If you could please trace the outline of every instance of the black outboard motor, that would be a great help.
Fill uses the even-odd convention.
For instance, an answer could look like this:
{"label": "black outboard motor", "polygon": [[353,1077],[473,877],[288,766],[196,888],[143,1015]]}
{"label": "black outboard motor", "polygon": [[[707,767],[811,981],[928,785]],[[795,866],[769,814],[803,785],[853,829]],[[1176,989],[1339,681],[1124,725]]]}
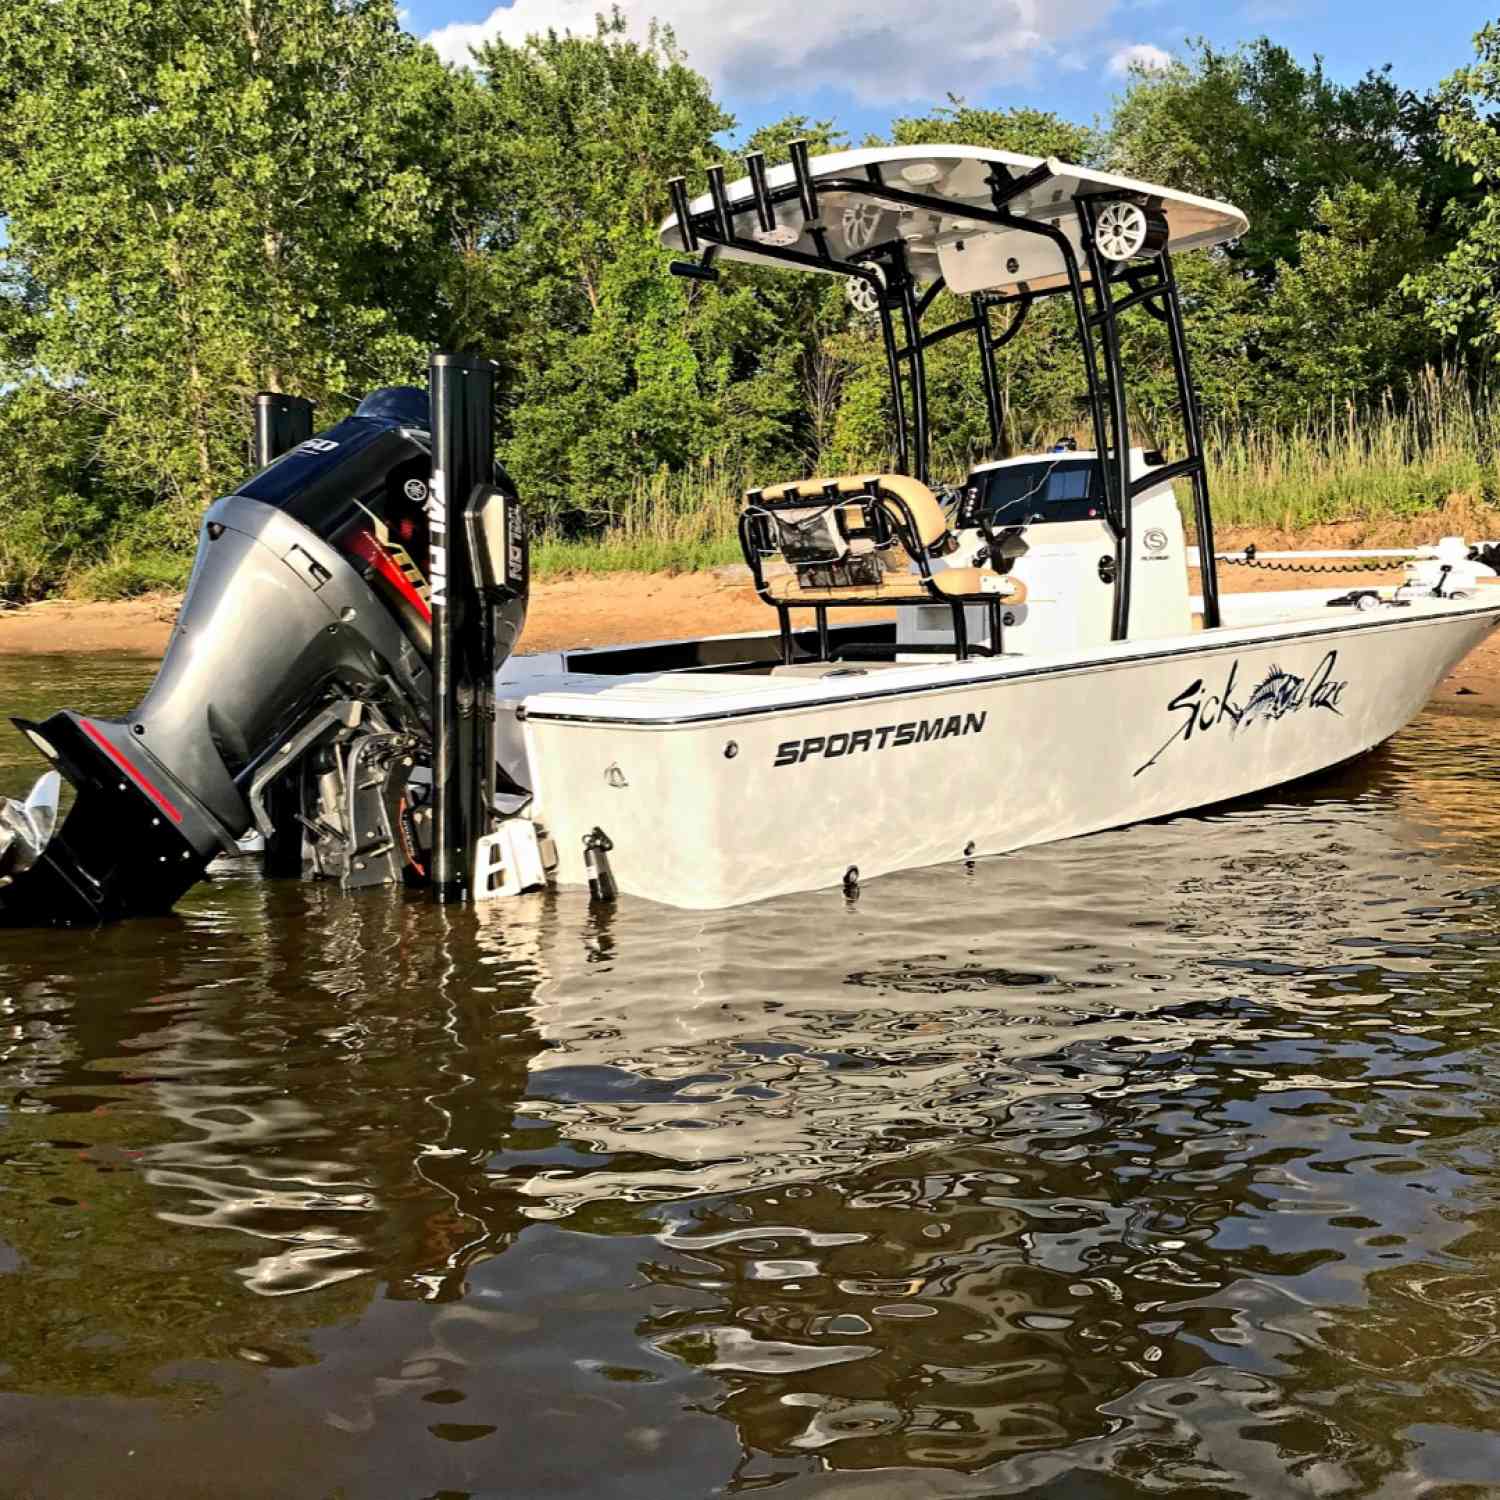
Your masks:
{"label": "black outboard motor", "polygon": [[[233,852],[253,825],[265,836],[268,873],[300,873],[304,864],[349,886],[426,878],[430,837],[424,768],[430,763],[432,622],[427,511],[432,464],[428,393],[405,386],[375,391],[347,421],[298,443],[206,512],[188,590],[158,675],[138,707],[118,720],[62,711],[38,723],[14,721],[76,789],[76,801],[56,832],[57,778],[44,777],[26,803],[0,802],[0,923],[7,925],[93,924],[169,910],[219,852]],[[524,590],[487,622],[508,653],[525,619]],[[496,486],[513,500],[508,480],[496,470]]]}

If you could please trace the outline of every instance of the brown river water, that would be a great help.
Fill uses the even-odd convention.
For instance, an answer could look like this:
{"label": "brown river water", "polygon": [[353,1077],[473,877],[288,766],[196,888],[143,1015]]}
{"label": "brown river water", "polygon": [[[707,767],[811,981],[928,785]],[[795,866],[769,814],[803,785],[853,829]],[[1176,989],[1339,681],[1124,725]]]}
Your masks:
{"label": "brown river water", "polygon": [[[1233,808],[965,865],[705,915],[563,892],[480,909],[440,910],[415,897],[261,881],[252,861],[230,863],[171,918],[96,932],[0,934],[0,1496],[695,1497],[768,1490],[779,1496],[1500,1495],[1500,725],[1447,705],[1353,768]],[[127,705],[149,673],[140,660],[0,659],[0,699],[13,711]],[[19,790],[37,769],[20,737],[4,740],[0,790]]]}

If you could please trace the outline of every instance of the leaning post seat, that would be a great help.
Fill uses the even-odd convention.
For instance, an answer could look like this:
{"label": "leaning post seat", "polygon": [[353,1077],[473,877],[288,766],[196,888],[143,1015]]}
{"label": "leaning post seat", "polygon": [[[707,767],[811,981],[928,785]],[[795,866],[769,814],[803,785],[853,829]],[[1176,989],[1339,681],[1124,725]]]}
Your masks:
{"label": "leaning post seat", "polygon": [[[816,614],[821,659],[828,659],[827,610],[831,607],[880,608],[909,604],[946,604],[953,610],[955,654],[962,660],[969,655],[965,609],[970,604],[989,609],[991,654],[999,653],[1002,605],[1023,602],[1026,593],[1021,581],[980,566],[932,566],[955,551],[958,545],[939,500],[927,485],[907,475],[883,474],[808,479],[748,491],[739,527],[741,545],[760,597],[778,610],[784,660],[791,661],[792,641],[788,612],[793,608],[813,608]],[[783,561],[791,571],[769,579],[764,569],[768,561]]]}

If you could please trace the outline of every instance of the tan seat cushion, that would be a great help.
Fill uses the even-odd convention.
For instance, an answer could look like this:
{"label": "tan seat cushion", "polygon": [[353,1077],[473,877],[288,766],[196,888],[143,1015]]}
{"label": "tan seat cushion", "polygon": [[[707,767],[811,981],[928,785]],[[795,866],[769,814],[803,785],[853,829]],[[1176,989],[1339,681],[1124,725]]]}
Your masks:
{"label": "tan seat cushion", "polygon": [[[909,476],[893,474],[840,476],[836,478],[815,478],[765,487],[757,493],[762,503],[775,504],[801,499],[813,504],[826,501],[830,485],[841,495],[863,494],[881,490],[900,498],[910,511],[917,530],[917,538],[925,550],[935,544],[948,532],[948,523],[937,497],[928,486]],[[894,521],[905,522],[899,510],[887,503],[886,508]],[[745,502],[751,505],[757,503],[749,497],[758,492],[750,491]]]}
{"label": "tan seat cushion", "polygon": [[[933,595],[916,573],[884,573],[879,583],[826,587],[804,587],[796,574],[781,575],[767,580],[766,590],[774,603],[826,605],[851,604],[869,601],[886,604],[934,602]],[[968,598],[985,601],[997,597],[1007,604],[1021,604],[1026,598],[1025,584],[1010,575],[1001,576],[980,567],[935,570],[931,581],[942,595],[952,598]]]}

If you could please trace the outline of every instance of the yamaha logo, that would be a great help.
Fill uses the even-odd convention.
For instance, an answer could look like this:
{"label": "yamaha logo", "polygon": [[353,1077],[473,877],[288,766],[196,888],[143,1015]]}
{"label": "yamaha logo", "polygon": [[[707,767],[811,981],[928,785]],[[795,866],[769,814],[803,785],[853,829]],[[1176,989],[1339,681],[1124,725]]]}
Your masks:
{"label": "yamaha logo", "polygon": [[1169,541],[1167,533],[1162,528],[1151,528],[1144,533],[1143,540],[1145,546],[1148,551],[1155,554],[1163,552],[1167,549]]}
{"label": "yamaha logo", "polygon": [[404,486],[404,493],[407,499],[416,504],[421,504],[425,502],[427,497],[427,486],[419,479],[414,478],[407,481]]}

